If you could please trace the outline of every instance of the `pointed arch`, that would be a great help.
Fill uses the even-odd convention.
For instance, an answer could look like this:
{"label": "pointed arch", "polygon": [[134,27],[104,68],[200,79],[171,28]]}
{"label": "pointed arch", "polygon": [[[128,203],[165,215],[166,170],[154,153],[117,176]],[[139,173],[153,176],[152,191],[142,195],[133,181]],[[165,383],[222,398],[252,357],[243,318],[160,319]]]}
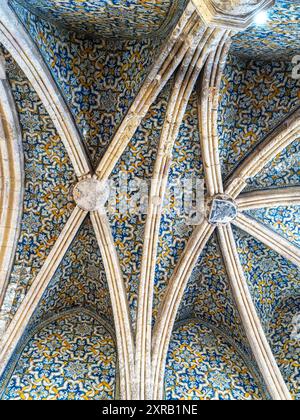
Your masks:
{"label": "pointed arch", "polygon": [[[5,400],[29,400],[37,398],[43,400],[65,400],[68,393],[70,399],[92,400],[97,399],[118,399],[118,381],[119,377],[115,333],[109,324],[93,311],[85,308],[72,308],[51,316],[37,325],[26,330],[14,353],[13,357],[0,380],[0,399]],[[48,345],[53,357],[57,364],[55,371],[49,371],[45,381],[45,369],[39,369],[38,364],[44,364],[46,369],[49,362],[45,349]],[[85,341],[86,354],[76,351],[78,339]],[[74,382],[81,385],[75,390],[65,384],[74,384]],[[27,381],[28,373],[32,377],[29,385]],[[78,374],[73,376],[74,367]],[[28,345],[34,341],[35,345]],[[90,370],[88,375],[85,373]],[[90,369],[93,365],[94,369]]]}
{"label": "pointed arch", "polygon": [[0,70],[1,74],[0,85],[0,188],[0,308],[2,309],[0,317],[0,331],[3,332],[6,324],[6,314],[9,310],[10,302],[5,302],[5,298],[18,240],[20,229],[23,205],[24,185],[24,172],[23,149],[21,130],[19,124],[18,116],[13,97],[9,83],[5,78],[6,76],[4,59],[0,58]]}
{"label": "pointed arch", "polygon": [[267,246],[272,249],[280,255],[287,259],[300,268],[300,249],[289,241],[267,227],[251,218],[242,214],[239,214],[236,220],[233,221],[233,224],[239,228],[252,236],[263,243]]}

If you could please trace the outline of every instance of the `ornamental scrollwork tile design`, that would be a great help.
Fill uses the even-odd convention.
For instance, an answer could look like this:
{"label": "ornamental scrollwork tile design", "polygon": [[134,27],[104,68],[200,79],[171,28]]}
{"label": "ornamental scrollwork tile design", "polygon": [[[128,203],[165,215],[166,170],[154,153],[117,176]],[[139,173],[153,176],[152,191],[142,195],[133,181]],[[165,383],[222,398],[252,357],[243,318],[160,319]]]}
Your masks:
{"label": "ornamental scrollwork tile design", "polygon": [[39,16],[49,19],[53,22],[74,31],[78,31],[109,38],[129,38],[134,39],[142,37],[157,36],[165,36],[179,17],[184,5],[186,4],[186,0],[153,0],[149,1],[139,0],[128,0],[124,1],[116,0],[28,0],[14,0],[13,3],[17,2],[23,5]]}
{"label": "ornamental scrollwork tile design", "polygon": [[232,51],[243,58],[250,57],[260,60],[268,61],[277,60],[283,60],[290,61],[293,56],[295,51],[300,50],[299,28],[300,12],[300,5],[298,1],[284,0],[276,0],[274,7],[270,10],[268,20],[265,25],[254,25],[245,31],[235,36],[233,39]]}
{"label": "ornamental scrollwork tile design", "polygon": [[129,108],[148,72],[151,65],[159,50],[162,41],[145,39],[140,41],[134,40],[122,40],[90,39],[74,32],[69,32],[48,22],[32,14],[26,9],[14,3],[16,12],[39,49],[55,80],[61,90],[72,113],[91,157],[92,163],[96,166],[110,143],[114,134]]}
{"label": "ornamental scrollwork tile design", "polygon": [[96,314],[109,324],[113,318],[110,298],[105,271],[96,237],[89,217],[87,217],[53,277],[38,306],[30,322],[30,326],[37,325],[52,316],[76,308],[85,308]]}
{"label": "ornamental scrollwork tile design", "polygon": [[221,97],[219,111],[219,131],[220,143],[219,147],[223,176],[228,177],[245,157],[260,143],[294,110],[300,106],[300,80],[292,79],[292,67],[290,63],[278,62],[264,63],[266,62],[245,61],[231,55],[227,63],[222,80]]}
{"label": "ornamental scrollwork tile design", "polygon": [[286,207],[266,208],[249,211],[244,213],[257,220],[261,223],[266,225],[274,231],[299,247],[300,247],[300,206],[294,206]]}
{"label": "ornamental scrollwork tile design", "polygon": [[263,398],[257,381],[241,356],[237,353],[235,348],[218,332],[206,324],[202,324],[194,321],[190,321],[176,328],[173,333],[169,349],[167,361],[165,390],[166,394],[166,399],[173,400],[185,399],[196,400],[259,400]]}
{"label": "ornamental scrollwork tile design", "polygon": [[116,398],[116,351],[114,341],[109,332],[94,318],[86,313],[79,312],[64,315],[45,325],[30,338],[21,353],[17,355],[16,367],[0,397],[4,400],[108,400]]}

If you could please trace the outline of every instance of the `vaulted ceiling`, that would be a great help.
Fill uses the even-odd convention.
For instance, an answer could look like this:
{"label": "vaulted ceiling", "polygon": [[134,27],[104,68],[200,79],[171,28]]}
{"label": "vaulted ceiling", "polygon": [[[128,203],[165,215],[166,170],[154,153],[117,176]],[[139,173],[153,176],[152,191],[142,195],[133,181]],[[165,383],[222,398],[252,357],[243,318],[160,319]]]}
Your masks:
{"label": "vaulted ceiling", "polygon": [[17,0],[17,2],[42,18],[50,19],[54,23],[79,33],[83,32],[90,36],[96,36],[110,38],[128,38],[133,39],[151,36],[152,37],[163,36],[167,34],[178,20],[187,2],[186,0],[155,0],[151,1],[135,0],[131,0],[126,2],[109,0],[105,1],[91,0],[86,1],[42,0],[38,1],[32,0]]}
{"label": "vaulted ceiling", "polygon": [[[264,25],[253,24],[247,29],[233,34],[230,29],[205,26],[192,3],[185,1],[133,1],[125,2],[97,1],[12,0],[0,10],[0,37],[2,64],[7,75],[0,80],[4,100],[0,97],[2,137],[6,138],[7,149],[1,146],[1,271],[0,291],[1,365],[0,393],[2,399],[94,399],[117,398],[118,382],[121,398],[214,399],[300,399],[299,336],[293,335],[300,299],[299,249],[300,173],[299,124],[300,80],[292,77],[292,58],[299,50],[300,5],[291,2],[278,0],[268,12],[269,18]],[[120,213],[106,205],[106,212],[82,210],[72,193],[78,181],[93,178],[119,184],[122,176],[127,183],[156,178],[147,215],[131,212]],[[175,202],[165,198],[179,180],[204,179],[205,202],[201,221],[193,225],[185,213],[178,213]],[[224,222],[224,213],[210,213],[216,199],[238,211],[228,224]],[[134,194],[118,189],[115,204],[134,201]],[[59,391],[47,393],[42,383],[46,371],[52,389],[57,386],[54,377],[59,375]],[[74,360],[66,371],[69,379],[64,383],[64,356]],[[87,363],[80,366],[80,350],[91,355]],[[5,176],[5,168],[10,158],[15,162]],[[47,357],[53,345],[55,352],[51,363]],[[154,384],[151,390],[144,385],[150,382]],[[70,390],[71,378],[75,388]],[[13,180],[5,184],[5,177]]]}

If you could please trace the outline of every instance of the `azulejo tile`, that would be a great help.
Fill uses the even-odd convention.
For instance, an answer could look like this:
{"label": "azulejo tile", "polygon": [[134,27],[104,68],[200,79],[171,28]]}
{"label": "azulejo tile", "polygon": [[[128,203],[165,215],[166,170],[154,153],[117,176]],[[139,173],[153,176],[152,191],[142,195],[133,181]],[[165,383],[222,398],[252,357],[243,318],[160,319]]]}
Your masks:
{"label": "azulejo tile", "polygon": [[300,106],[300,80],[292,79],[292,67],[290,63],[278,62],[264,63],[266,62],[245,61],[236,57],[230,56],[227,62],[222,80],[220,105],[219,110],[219,122],[220,154],[223,176],[228,177],[243,159],[247,157],[267,136],[276,127],[294,110]]}
{"label": "azulejo tile", "polygon": [[65,99],[75,120],[95,167],[106,150],[113,136],[127,112],[147,74],[160,48],[161,41],[147,39],[139,40],[121,40],[101,39],[97,40],[84,37],[83,35],[61,29],[27,11],[28,10],[18,5],[15,9],[21,21],[38,47]]}
{"label": "azulejo tile", "polygon": [[300,206],[291,206],[289,207],[284,207],[266,208],[248,211],[246,214],[253,218],[257,220],[261,223],[267,226],[272,230],[299,247],[300,247]]}
{"label": "azulejo tile", "polygon": [[107,322],[111,322],[113,316],[108,286],[107,284],[106,275],[97,241],[89,215],[80,229],[48,286],[30,322],[30,327],[36,326],[50,317],[74,308],[83,308],[88,309],[100,317]]}
{"label": "azulejo tile", "polygon": [[254,177],[248,180],[246,189],[244,190],[249,192],[252,191],[273,188],[278,188],[290,186],[300,186],[300,143],[299,139],[292,143],[270,162]]}
{"label": "azulejo tile", "polygon": [[214,234],[203,251],[194,269],[190,278],[182,301],[178,313],[177,320],[180,321],[191,318],[195,318],[203,320],[220,328],[235,340],[237,346],[241,348],[244,353],[252,357],[247,338],[244,330],[235,304],[226,270],[219,247],[217,236]]}
{"label": "azulejo tile", "polygon": [[75,312],[63,315],[43,325],[29,337],[20,352],[15,356],[14,369],[7,372],[7,377],[2,378],[0,382],[2,386],[1,400],[108,400],[116,398],[116,370],[117,360],[115,344],[111,335],[99,321],[87,313],[83,312]]}
{"label": "azulejo tile", "polygon": [[300,400],[300,392],[299,388],[300,376],[299,349],[299,339],[297,339],[292,335],[296,318],[300,316],[300,295],[294,295],[292,296],[287,296],[275,309],[269,329],[269,337],[271,346],[284,378],[294,399]]}
{"label": "azulejo tile", "polygon": [[300,5],[298,1],[284,0],[276,0],[275,6],[269,11],[267,24],[259,25],[255,24],[245,31],[236,35],[233,40],[232,52],[243,57],[272,61],[286,60],[290,61],[293,56],[299,53],[300,47],[299,29],[300,11]]}
{"label": "azulejo tile", "polygon": [[186,0],[153,0],[149,1],[139,0],[128,0],[124,1],[116,0],[21,0],[15,0],[11,2],[16,4],[16,1],[36,14],[46,19],[72,30],[83,32],[89,35],[105,37],[128,38],[133,38],[154,36],[164,36],[173,26],[183,10]]}
{"label": "azulejo tile", "polygon": [[234,229],[234,234],[237,242],[238,250],[248,285],[255,303],[260,318],[266,332],[267,332],[275,309],[286,296],[300,294],[300,271],[296,266],[260,242],[238,229]]}
{"label": "azulejo tile", "polygon": [[188,321],[176,327],[173,333],[167,358],[165,388],[166,399],[173,400],[183,399],[188,400],[263,400],[263,390],[258,381],[245,361],[233,345],[219,332],[201,321]]}

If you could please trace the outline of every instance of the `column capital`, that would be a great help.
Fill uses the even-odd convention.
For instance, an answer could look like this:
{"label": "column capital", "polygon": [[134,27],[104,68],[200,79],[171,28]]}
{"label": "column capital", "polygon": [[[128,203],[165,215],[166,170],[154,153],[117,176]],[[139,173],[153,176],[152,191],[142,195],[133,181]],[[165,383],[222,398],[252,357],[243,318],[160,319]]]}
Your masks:
{"label": "column capital", "polygon": [[252,24],[257,14],[268,9],[274,5],[274,0],[193,0],[193,1],[200,16],[207,25],[227,28],[239,31],[245,29]]}

